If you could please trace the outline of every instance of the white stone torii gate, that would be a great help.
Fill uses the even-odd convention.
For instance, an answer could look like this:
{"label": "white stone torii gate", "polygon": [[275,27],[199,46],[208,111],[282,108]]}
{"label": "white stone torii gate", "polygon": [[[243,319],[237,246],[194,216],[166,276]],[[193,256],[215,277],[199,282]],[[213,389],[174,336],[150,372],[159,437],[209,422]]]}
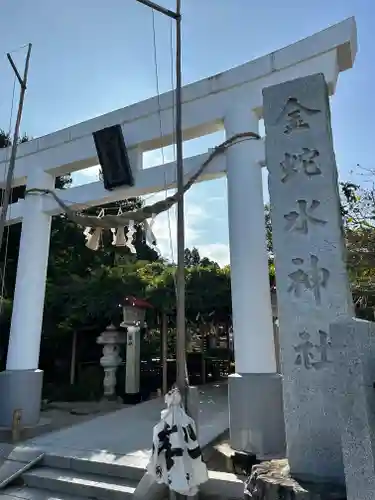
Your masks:
{"label": "white stone torii gate", "polygon": [[[217,157],[202,176],[201,181],[228,175],[228,209],[236,374],[230,382],[230,405],[236,405],[236,417],[231,414],[231,437],[234,448],[249,451],[249,435],[257,432],[262,440],[266,435],[260,454],[273,453],[271,441],[282,447],[283,435],[281,380],[276,368],[265,234],[261,168],[264,164],[264,145],[262,141],[246,141],[229,148],[225,155]],[[20,145],[16,162],[13,186],[26,184],[27,188],[54,188],[55,177],[90,167],[98,164],[92,132],[121,123],[132,166],[135,170],[135,187],[106,191],[101,181],[57,192],[72,208],[77,209],[155,192],[175,187],[175,162],[143,170],[142,153],[171,144],[173,136],[173,92],[168,93],[106,114]],[[185,141],[225,128],[226,138],[244,131],[258,132],[259,121],[262,117],[262,88],[314,73],[323,73],[331,94],[335,91],[338,73],[352,67],[356,52],[356,27],[354,17],[349,19],[287,47],[242,65],[184,87],[182,94],[182,123]],[[62,211],[51,196],[31,194],[11,205],[7,223],[23,222],[6,371],[0,373],[0,425],[10,425],[14,408],[23,408],[23,425],[34,425],[38,421],[43,373],[38,369],[40,344],[50,237],[51,217]],[[280,395],[274,403],[280,408],[269,413],[267,398],[256,401],[257,414],[254,422],[248,414],[245,400],[255,406],[254,395],[259,393],[259,387]],[[184,168],[187,179],[209,155],[201,154],[184,160]],[[8,150],[0,152],[0,179],[6,179]],[[160,138],[159,101],[164,134]],[[254,392],[254,379],[258,390]]]}

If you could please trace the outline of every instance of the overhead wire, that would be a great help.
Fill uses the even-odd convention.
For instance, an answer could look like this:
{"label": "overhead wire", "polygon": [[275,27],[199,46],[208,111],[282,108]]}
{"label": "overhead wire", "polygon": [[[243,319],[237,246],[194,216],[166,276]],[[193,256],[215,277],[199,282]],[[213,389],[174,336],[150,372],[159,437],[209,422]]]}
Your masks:
{"label": "overhead wire", "polygon": [[23,45],[22,45],[17,48],[13,49],[10,51],[7,52],[10,54],[12,54],[18,52],[27,47],[28,47],[29,44],[27,43]]}
{"label": "overhead wire", "polygon": [[[154,64],[155,74],[156,88],[158,107],[159,129],[161,142],[163,143],[163,129],[161,107],[160,95],[159,74],[157,52],[156,28],[155,25],[155,13],[153,9],[151,9],[152,21],[153,43],[153,48]],[[170,212],[168,209],[167,216],[170,248],[172,263],[174,262],[174,256],[172,236],[171,229]],[[168,193],[166,177],[164,177],[165,200],[167,197]],[[163,145],[161,147],[162,161],[163,166],[165,163],[164,147]],[[172,115],[173,113],[173,107],[172,109]],[[169,21],[172,22],[172,20]]]}

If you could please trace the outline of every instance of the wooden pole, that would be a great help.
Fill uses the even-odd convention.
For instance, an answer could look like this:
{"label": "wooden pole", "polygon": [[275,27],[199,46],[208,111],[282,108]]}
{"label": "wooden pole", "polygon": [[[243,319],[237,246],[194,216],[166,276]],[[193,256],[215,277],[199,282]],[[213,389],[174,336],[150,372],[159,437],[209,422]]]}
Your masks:
{"label": "wooden pole", "polygon": [[201,381],[202,385],[206,384],[206,326],[207,325],[203,324],[200,326],[201,336]]}
{"label": "wooden pole", "polygon": [[[182,396],[185,408],[188,412],[188,387],[186,357],[186,330],[185,307],[185,265],[184,261],[185,243],[184,199],[184,182],[183,161],[182,112],[182,62],[181,47],[182,43],[181,30],[181,0],[176,0],[176,88],[175,90],[176,100],[176,173],[178,200],[177,207],[177,271],[176,275],[177,293],[177,308],[176,341],[176,365],[177,373],[176,382]],[[176,500],[181,500],[188,497],[175,493]]]}
{"label": "wooden pole", "polygon": [[168,338],[168,319],[166,314],[162,312],[161,321],[161,349],[162,371],[162,391],[164,396],[168,391],[168,364],[167,360],[168,356],[167,354],[168,342],[167,344]]}
{"label": "wooden pole", "polygon": [[227,320],[226,327],[226,331],[227,351],[227,373],[228,377],[230,375],[231,365],[232,355],[231,351],[230,334],[230,326]]}
{"label": "wooden pole", "polygon": [[77,334],[76,330],[74,330],[72,340],[71,364],[70,369],[70,385],[74,385],[75,381],[76,365],[76,359],[77,339]]}
{"label": "wooden pole", "polygon": [[12,183],[14,172],[18,145],[20,124],[21,122],[23,107],[25,94],[27,86],[27,80],[32,44],[29,44],[26,59],[23,78],[22,79],[9,53],[7,55],[9,61],[21,86],[19,103],[12,144],[11,153],[7,174],[6,184],[3,196],[1,213],[0,214],[0,249],[1,249],[3,240],[6,221],[12,187]]}
{"label": "wooden pole", "polygon": [[186,386],[186,333],[185,310],[185,267],[184,262],[185,240],[184,207],[184,181],[182,147],[183,146],[182,131],[182,100],[181,91],[182,87],[181,52],[181,0],[176,0],[176,87],[175,91],[176,97],[176,159],[178,200],[177,207],[177,271],[176,275],[177,289],[177,329],[176,350],[177,384],[184,398],[186,407],[186,399],[187,395]]}

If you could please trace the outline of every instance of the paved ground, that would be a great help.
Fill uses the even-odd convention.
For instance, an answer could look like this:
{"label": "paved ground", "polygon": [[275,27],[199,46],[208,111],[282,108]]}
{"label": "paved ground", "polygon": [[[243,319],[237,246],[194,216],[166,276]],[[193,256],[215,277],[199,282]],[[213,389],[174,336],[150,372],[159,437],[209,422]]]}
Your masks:
{"label": "paved ground", "polygon": [[[149,459],[152,442],[152,428],[160,419],[160,411],[166,407],[162,397],[138,405],[132,406],[82,422],[77,425],[31,439],[27,443],[49,454],[86,458],[93,460],[104,460],[109,456],[128,456],[134,461],[143,466]],[[220,383],[199,387],[199,441],[202,447],[213,441],[227,429],[229,417],[228,412],[227,383]]]}
{"label": "paved ground", "polygon": [[[73,458],[78,458],[80,464],[85,462],[83,470],[88,470],[88,460],[97,469],[98,465],[105,470],[114,464],[144,469],[147,464],[151,450],[153,426],[160,420],[160,411],[166,407],[162,397],[135,406],[131,406],[115,411],[116,406],[107,405],[67,404],[58,405],[58,408],[50,408],[44,413],[44,417],[48,416],[53,418],[53,427],[59,429],[31,439],[24,443],[35,447],[40,451],[48,454],[49,466],[58,470],[50,469],[60,482],[61,471],[59,471],[62,461],[66,464]],[[199,387],[199,396],[198,439],[204,451],[210,473],[210,478],[214,481],[223,480],[223,473],[215,471],[228,471],[227,449],[228,433],[228,408],[227,383],[221,383]],[[65,500],[68,496],[54,492],[49,493],[38,482],[38,487],[41,491],[16,486],[0,497],[4,500]],[[240,492],[235,498],[242,498],[243,485],[242,479],[232,474],[226,474],[225,479]],[[223,493],[224,482],[219,484],[219,492]],[[40,479],[45,477],[38,469],[35,473],[41,474]],[[78,478],[72,476],[74,484]],[[75,410],[76,415],[70,413],[72,409]],[[215,494],[212,498],[222,498]],[[68,497],[72,500],[80,500],[76,498]],[[205,446],[210,442],[212,446]],[[99,481],[101,476],[97,476]]]}
{"label": "paved ground", "polygon": [[55,403],[48,405],[46,410],[41,413],[41,417],[50,421],[50,423],[42,429],[39,435],[55,431],[88,421],[101,416],[123,409],[130,406],[118,403],[104,401],[102,402],[95,402]]}
{"label": "paved ground", "polygon": [[[86,402],[64,403],[53,403],[48,405],[41,413],[41,418],[40,423],[36,428],[24,430],[19,441],[20,442],[26,441],[30,435],[34,437],[43,435],[79,424],[107,414],[130,406],[114,402],[103,401],[101,402]],[[0,442],[11,442],[11,430],[0,428]]]}

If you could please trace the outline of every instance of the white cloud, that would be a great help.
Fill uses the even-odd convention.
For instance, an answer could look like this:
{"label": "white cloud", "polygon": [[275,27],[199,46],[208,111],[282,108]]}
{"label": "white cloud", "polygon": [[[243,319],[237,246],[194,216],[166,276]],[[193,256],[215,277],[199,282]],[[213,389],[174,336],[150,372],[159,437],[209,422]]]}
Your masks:
{"label": "white cloud", "polygon": [[224,196],[212,196],[208,197],[206,201],[210,203],[214,203],[227,201],[226,200],[226,196],[222,195]]}
{"label": "white cloud", "polygon": [[[185,248],[197,247],[202,257],[206,257],[217,262],[222,266],[229,264],[229,248],[227,244],[223,243],[206,243],[207,237],[207,226],[212,215],[200,205],[187,202],[185,205]],[[165,258],[175,261],[177,260],[177,249],[176,245],[177,235],[176,212],[176,205],[166,213],[163,213],[157,216],[153,225],[153,229],[157,242],[158,249]],[[146,205],[151,204],[158,200],[166,198],[164,193],[159,193],[147,199]]]}
{"label": "white cloud", "polygon": [[99,180],[99,165],[98,165],[76,172],[72,173],[72,187],[74,187],[87,184],[93,182],[95,182]]}
{"label": "white cloud", "polygon": [[[167,213],[162,213],[156,217],[153,227],[153,231],[157,240],[157,245],[162,255],[170,260],[176,261],[177,257],[177,244],[176,246],[177,235],[176,207],[171,208]],[[193,204],[185,204],[185,247],[189,247],[198,246],[199,240],[201,239],[202,231],[197,228],[200,221],[206,217],[204,211],[200,206]]]}
{"label": "white cloud", "polygon": [[220,266],[224,266],[229,264],[229,245],[222,243],[214,243],[210,244],[203,244],[197,245],[198,250],[199,250],[201,257],[207,257],[212,260],[217,262]]}
{"label": "white cloud", "polygon": [[143,168],[145,169],[171,162],[175,160],[175,151],[173,145],[154,150],[148,151],[143,153]]}

